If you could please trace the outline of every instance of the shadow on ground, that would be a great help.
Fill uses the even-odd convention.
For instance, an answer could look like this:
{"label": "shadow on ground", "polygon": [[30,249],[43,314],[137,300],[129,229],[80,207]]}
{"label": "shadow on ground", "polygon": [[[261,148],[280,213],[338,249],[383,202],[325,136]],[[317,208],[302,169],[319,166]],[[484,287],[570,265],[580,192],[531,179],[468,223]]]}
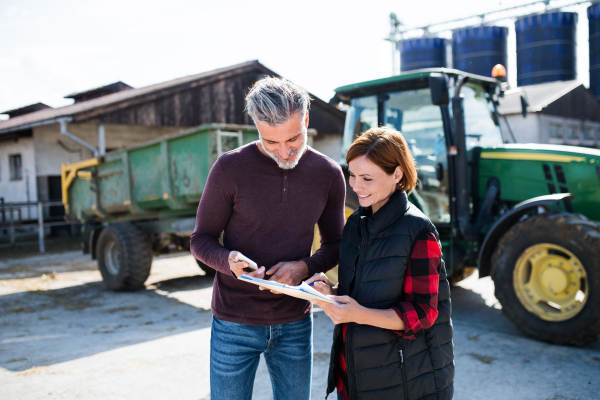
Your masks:
{"label": "shadow on ground", "polygon": [[171,297],[174,292],[199,290],[212,286],[212,277],[199,275],[158,281],[139,292],[114,292],[107,290],[102,282],[94,282],[60,289],[23,292],[0,296],[0,306],[3,316],[0,326],[0,367],[13,371],[22,371],[33,367],[47,366],[161,338],[210,327],[211,319],[210,310],[195,307]]}
{"label": "shadow on ground", "polygon": [[[493,295],[493,284],[490,277],[478,279],[475,275],[472,278],[457,285],[451,287],[452,313],[452,318],[456,334],[460,330],[467,334],[469,340],[477,341],[480,335],[482,330],[495,333],[500,333],[526,339],[535,340],[518,330],[515,326],[503,313],[501,305]],[[595,342],[583,347],[590,349],[600,349],[600,334]],[[470,327],[479,332],[479,334],[469,334]],[[560,347],[571,348],[568,346],[557,346]]]}
{"label": "shadow on ground", "polygon": [[173,292],[186,291],[190,291],[212,287],[214,277],[206,275],[201,275],[197,276],[191,276],[175,278],[161,281],[154,282],[151,286],[155,286],[161,290]]}
{"label": "shadow on ground", "polygon": [[[4,242],[0,242],[0,260],[11,260],[29,257],[33,255],[42,255],[39,251],[39,245],[36,234],[33,238],[29,237],[22,240],[20,239],[16,241],[15,246],[11,246],[10,243]],[[46,254],[59,253],[81,250],[81,238],[78,236],[61,236],[57,237],[45,237],[45,244]]]}
{"label": "shadow on ground", "polygon": [[451,289],[452,311],[452,318],[455,325],[467,326],[472,325],[480,328],[484,326],[497,332],[499,331],[508,334],[523,336],[503,314],[501,309],[493,305],[486,304],[486,300],[478,293],[470,289],[454,285]]}

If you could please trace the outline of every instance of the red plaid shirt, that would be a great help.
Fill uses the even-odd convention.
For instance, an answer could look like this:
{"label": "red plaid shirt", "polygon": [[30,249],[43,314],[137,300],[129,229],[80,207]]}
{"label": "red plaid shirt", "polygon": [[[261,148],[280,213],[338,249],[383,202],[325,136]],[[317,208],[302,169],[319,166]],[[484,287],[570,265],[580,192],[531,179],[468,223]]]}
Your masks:
{"label": "red plaid shirt", "polygon": [[[439,270],[441,263],[441,247],[434,234],[426,232],[418,236],[407,267],[404,280],[402,294],[403,300],[397,306],[392,308],[403,322],[405,327],[404,331],[393,331],[406,339],[412,340],[422,335],[424,329],[430,328],[434,323],[438,315],[438,309]],[[347,325],[342,323],[342,341],[338,360],[340,366],[336,386],[343,399],[349,400],[347,377],[347,368],[344,355]]]}

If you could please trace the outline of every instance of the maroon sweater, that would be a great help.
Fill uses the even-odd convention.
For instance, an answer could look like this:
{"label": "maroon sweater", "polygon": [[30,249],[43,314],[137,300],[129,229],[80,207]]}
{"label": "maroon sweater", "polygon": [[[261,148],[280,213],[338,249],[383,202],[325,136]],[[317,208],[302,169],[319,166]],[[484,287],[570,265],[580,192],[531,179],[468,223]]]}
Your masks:
{"label": "maroon sweater", "polygon": [[[231,250],[239,251],[267,270],[278,262],[304,260],[308,266],[308,276],[329,270],[338,263],[344,220],[345,184],[340,165],[310,147],[293,170],[280,169],[275,161],[261,153],[256,141],[222,155],[212,167],[198,209],[195,228],[191,238],[191,252],[198,259],[216,270],[212,302],[212,312],[218,318],[234,322],[265,326],[292,322],[307,316],[311,311],[311,302],[284,295],[259,290],[258,286],[237,280],[229,268],[228,256]],[[321,248],[311,256],[311,249],[315,223],[319,226],[321,238]],[[217,240],[224,231],[223,246]]]}

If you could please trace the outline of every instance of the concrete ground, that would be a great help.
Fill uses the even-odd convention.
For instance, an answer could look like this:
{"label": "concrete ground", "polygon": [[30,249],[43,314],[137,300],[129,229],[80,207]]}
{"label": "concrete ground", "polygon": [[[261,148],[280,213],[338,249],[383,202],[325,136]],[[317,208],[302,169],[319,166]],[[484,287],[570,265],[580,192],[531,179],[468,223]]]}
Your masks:
{"label": "concrete ground", "polygon": [[[134,293],[114,293],[105,289],[94,261],[78,252],[0,260],[0,399],[209,399],[209,341],[210,337],[212,280],[200,272],[192,256],[182,253],[157,257],[145,290]],[[489,278],[478,279],[475,275],[452,289],[456,374],[454,399],[520,399],[537,400],[600,399],[600,342],[582,348],[562,347],[539,342],[523,337],[503,315],[493,293],[493,284]],[[314,314],[314,348],[313,399],[323,399],[333,325],[327,316],[317,309]],[[265,364],[261,360],[254,388],[254,399],[272,399],[270,383]]]}

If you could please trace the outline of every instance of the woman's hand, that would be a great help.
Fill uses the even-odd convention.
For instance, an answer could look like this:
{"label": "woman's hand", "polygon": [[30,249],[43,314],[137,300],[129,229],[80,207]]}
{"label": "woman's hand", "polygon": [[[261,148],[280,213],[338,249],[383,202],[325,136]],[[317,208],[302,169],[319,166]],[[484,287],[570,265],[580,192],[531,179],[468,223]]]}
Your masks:
{"label": "woman's hand", "polygon": [[361,323],[361,316],[366,309],[349,296],[330,296],[331,299],[336,301],[342,304],[334,304],[317,300],[312,300],[312,302],[320,307],[331,319],[336,324],[354,322]]}
{"label": "woman's hand", "polygon": [[336,295],[336,290],[332,288],[329,280],[324,273],[317,273],[305,281],[306,284],[310,284],[313,283],[313,288],[319,292],[325,295]]}

